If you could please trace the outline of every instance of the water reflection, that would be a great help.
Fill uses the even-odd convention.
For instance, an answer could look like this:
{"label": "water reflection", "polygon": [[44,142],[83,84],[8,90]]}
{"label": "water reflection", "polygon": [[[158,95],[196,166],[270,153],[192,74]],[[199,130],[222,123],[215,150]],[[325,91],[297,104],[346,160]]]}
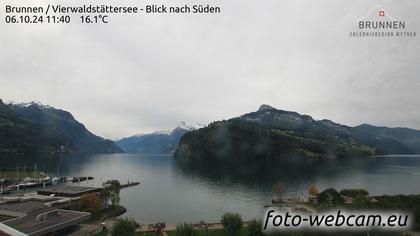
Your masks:
{"label": "water reflection", "polygon": [[372,194],[420,193],[420,185],[420,156],[398,156],[325,160],[301,159],[286,160],[279,162],[262,161],[242,163],[231,166],[222,163],[186,166],[181,166],[170,156],[156,156],[121,154],[112,154],[108,155],[77,155],[65,156],[37,155],[27,156],[5,155],[0,156],[0,168],[30,168],[36,165],[38,169],[52,175],[63,176],[92,176],[97,179],[81,184],[99,186],[108,179],[117,179],[122,182],[133,181],[141,181],[139,186],[123,190],[121,194],[122,204],[128,208],[127,215],[135,217],[139,222],[151,223],[159,221],[174,223],[182,221],[195,221],[202,219],[209,221],[218,221],[222,214],[229,211],[241,213],[245,219],[262,216],[262,205],[269,203],[272,197],[272,185],[280,180],[286,188],[286,195],[295,196],[307,192],[307,188],[313,183],[320,189],[331,187],[339,189],[353,187],[367,188]]}

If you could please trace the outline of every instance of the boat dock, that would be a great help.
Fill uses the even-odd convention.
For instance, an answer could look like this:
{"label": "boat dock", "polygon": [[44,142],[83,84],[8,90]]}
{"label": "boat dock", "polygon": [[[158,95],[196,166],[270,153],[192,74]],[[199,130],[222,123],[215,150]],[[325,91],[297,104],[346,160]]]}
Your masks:
{"label": "boat dock", "polygon": [[140,182],[130,182],[126,184],[122,184],[121,187],[124,188],[135,186],[140,184]]}

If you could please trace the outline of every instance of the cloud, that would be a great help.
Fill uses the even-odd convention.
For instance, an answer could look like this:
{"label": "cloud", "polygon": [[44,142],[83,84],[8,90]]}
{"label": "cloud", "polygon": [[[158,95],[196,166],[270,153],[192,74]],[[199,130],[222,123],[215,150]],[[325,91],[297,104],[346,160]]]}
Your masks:
{"label": "cloud", "polygon": [[[268,103],[278,108],[292,110],[312,115],[316,118],[328,118],[344,124],[355,125],[366,122],[381,125],[410,127],[420,129],[420,100],[418,96],[419,81],[420,42],[418,37],[402,39],[353,39],[348,37],[348,32],[355,28],[355,20],[366,15],[379,1],[338,1],[329,0],[309,1],[297,0],[279,1],[232,0],[227,2],[215,1],[207,2],[222,7],[222,13],[215,15],[157,15],[111,16],[109,25],[81,25],[75,15],[72,24],[8,25],[1,23],[2,31],[0,35],[0,93],[4,100],[28,101],[36,100],[70,111],[93,132],[106,137],[121,137],[141,132],[172,129],[179,121],[206,123],[216,120],[225,119],[255,110],[263,103]],[[403,5],[397,1],[381,1],[381,5],[396,18],[407,20],[410,30],[419,32],[419,17],[415,9],[419,9],[420,2],[412,0]],[[116,5],[139,5],[139,1],[108,1]],[[193,1],[157,1],[168,4],[193,4]],[[73,0],[66,2],[53,1],[62,4],[88,3],[84,1]],[[7,4],[17,3],[9,0],[0,2],[1,10]],[[34,4],[26,0],[18,4]]]}

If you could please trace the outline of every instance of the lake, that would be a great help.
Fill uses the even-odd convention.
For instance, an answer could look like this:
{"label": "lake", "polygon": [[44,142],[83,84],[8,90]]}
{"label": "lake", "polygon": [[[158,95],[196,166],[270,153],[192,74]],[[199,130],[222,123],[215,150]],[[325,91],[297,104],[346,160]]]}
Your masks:
{"label": "lake", "polygon": [[140,185],[121,190],[121,204],[129,209],[125,216],[134,217],[139,223],[152,223],[163,221],[168,223],[189,222],[195,222],[202,219],[208,222],[217,222],[222,214],[226,212],[238,212],[246,219],[257,217],[261,218],[263,214],[263,205],[270,203],[273,196],[272,187],[277,181],[281,181],[285,187],[286,195],[292,197],[307,192],[309,185],[315,184],[319,190],[331,187],[339,189],[348,188],[366,188],[372,195],[385,194],[416,194],[420,193],[420,156],[395,156],[360,158],[321,160],[302,159],[260,164],[250,163],[249,167],[239,166],[234,169],[227,169],[222,166],[210,166],[206,168],[190,169],[179,166],[172,156],[156,155],[118,154],[105,154],[107,155],[39,156],[0,156],[0,167],[15,169],[19,166],[20,172],[24,167],[32,169],[36,163],[38,169],[52,175],[65,176],[92,176],[97,179],[81,184],[89,186],[101,186],[103,182],[109,179],[117,179],[124,184],[128,181],[140,181]]}

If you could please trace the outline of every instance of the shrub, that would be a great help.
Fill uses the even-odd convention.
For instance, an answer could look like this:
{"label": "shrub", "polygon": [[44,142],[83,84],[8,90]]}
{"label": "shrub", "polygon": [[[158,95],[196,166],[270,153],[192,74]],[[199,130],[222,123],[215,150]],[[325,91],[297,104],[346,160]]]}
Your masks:
{"label": "shrub", "polygon": [[283,184],[279,181],[272,187],[272,190],[279,200],[281,198],[283,194],[285,189]]}
{"label": "shrub", "polygon": [[94,213],[98,211],[100,207],[100,201],[99,197],[96,194],[92,193],[91,193],[83,195],[80,199],[80,208],[82,211],[86,211],[92,213]]}
{"label": "shrub", "polygon": [[221,223],[225,229],[231,233],[231,235],[233,235],[235,231],[241,229],[243,222],[241,217],[240,214],[236,213],[226,213],[222,216]]}
{"label": "shrub", "polygon": [[353,199],[353,203],[352,201],[351,207],[359,209],[368,209],[370,207],[371,199],[371,198],[363,196],[359,196],[354,198]]}
{"label": "shrub", "polygon": [[344,189],[340,191],[341,195],[354,198],[359,197],[364,197],[369,195],[369,192],[367,190],[363,189]]}
{"label": "shrub", "polygon": [[261,236],[265,234],[263,234],[262,225],[262,221],[259,219],[252,219],[248,224],[248,230],[249,236]]}
{"label": "shrub", "polygon": [[315,197],[319,194],[318,190],[315,185],[311,185],[308,189],[308,193],[311,197]]}
{"label": "shrub", "polygon": [[193,225],[190,223],[181,223],[183,224],[178,224],[176,227],[176,231],[175,235],[178,236],[196,236],[197,234],[196,230],[195,230]]}
{"label": "shrub", "polygon": [[340,194],[335,189],[331,188],[325,190],[318,195],[318,202],[321,204],[329,204],[333,205],[342,204],[344,203],[344,200]]}
{"label": "shrub", "polygon": [[130,236],[135,232],[136,226],[136,222],[131,218],[124,218],[122,219],[118,219],[114,225],[112,226],[111,233],[112,236]]}
{"label": "shrub", "polygon": [[165,228],[166,228],[166,224],[163,222],[157,222],[159,223],[155,223],[153,226],[154,230],[156,236],[160,236]]}
{"label": "shrub", "polygon": [[112,207],[114,207],[119,204],[120,200],[120,190],[123,188],[118,180],[109,180],[104,183],[103,184],[103,189],[101,195],[103,194],[104,196],[104,201],[106,201],[110,200],[112,205]]}

